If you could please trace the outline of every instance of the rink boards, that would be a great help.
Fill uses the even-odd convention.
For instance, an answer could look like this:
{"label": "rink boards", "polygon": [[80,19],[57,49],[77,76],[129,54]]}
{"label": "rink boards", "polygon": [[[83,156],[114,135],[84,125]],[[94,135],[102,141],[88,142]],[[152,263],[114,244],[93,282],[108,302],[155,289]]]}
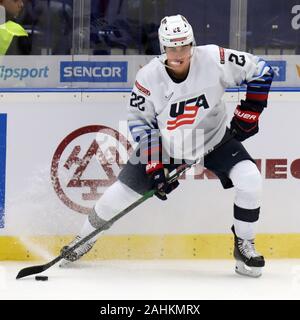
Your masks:
{"label": "rink boards", "polygon": [[[86,214],[108,186],[115,180],[133,144],[126,127],[126,102],[129,97],[129,91],[69,90],[49,90],[41,91],[5,92],[0,93],[0,111],[7,127],[0,132],[0,148],[2,156],[6,151],[6,166],[1,161],[1,193],[3,208],[0,212],[0,259],[33,259],[42,257],[49,252],[55,255],[63,243],[79,230]],[[169,201],[163,202],[153,198],[115,224],[97,244],[98,250],[89,258],[113,259],[158,258],[224,258],[231,256],[232,242],[230,231],[234,194],[233,190],[223,190],[218,180],[206,172],[202,173],[199,168],[181,180],[181,186],[169,197]],[[271,92],[269,107],[261,116],[260,131],[257,136],[244,143],[252,156],[256,159],[264,180],[264,189],[261,216],[258,227],[258,246],[265,255],[271,257],[300,257],[300,211],[299,198],[300,159],[298,138],[300,134],[299,122],[300,112],[299,103],[300,95],[297,90],[278,90]],[[229,120],[236,105],[245,93],[233,90],[223,96],[228,106]]]}

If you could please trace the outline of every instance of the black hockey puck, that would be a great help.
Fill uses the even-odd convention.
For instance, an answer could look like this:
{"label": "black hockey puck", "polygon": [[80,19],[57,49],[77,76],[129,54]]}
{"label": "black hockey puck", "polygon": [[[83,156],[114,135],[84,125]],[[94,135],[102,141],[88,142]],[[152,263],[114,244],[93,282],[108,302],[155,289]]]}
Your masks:
{"label": "black hockey puck", "polygon": [[35,280],[40,281],[47,281],[48,280],[48,276],[35,276]]}

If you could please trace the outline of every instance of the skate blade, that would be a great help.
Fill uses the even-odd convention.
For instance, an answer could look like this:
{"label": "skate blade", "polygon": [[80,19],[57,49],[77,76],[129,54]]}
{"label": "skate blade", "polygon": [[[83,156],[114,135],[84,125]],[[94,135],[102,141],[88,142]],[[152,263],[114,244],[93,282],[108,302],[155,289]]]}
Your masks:
{"label": "skate blade", "polygon": [[262,268],[260,267],[250,267],[246,265],[242,262],[241,261],[237,261],[236,263],[235,270],[236,273],[243,276],[249,276],[247,277],[257,278],[261,276],[262,274]]}

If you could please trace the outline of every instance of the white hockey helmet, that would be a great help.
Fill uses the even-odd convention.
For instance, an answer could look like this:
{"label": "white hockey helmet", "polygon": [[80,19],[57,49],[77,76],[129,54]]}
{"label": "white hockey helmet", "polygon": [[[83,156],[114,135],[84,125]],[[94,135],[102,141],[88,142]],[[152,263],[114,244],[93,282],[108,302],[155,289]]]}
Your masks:
{"label": "white hockey helmet", "polygon": [[191,26],[188,22],[186,18],[181,15],[175,15],[173,16],[167,16],[162,19],[158,32],[159,36],[160,45],[161,53],[165,53],[165,47],[174,47],[187,45],[192,43],[194,47],[196,44],[194,39],[193,30]]}

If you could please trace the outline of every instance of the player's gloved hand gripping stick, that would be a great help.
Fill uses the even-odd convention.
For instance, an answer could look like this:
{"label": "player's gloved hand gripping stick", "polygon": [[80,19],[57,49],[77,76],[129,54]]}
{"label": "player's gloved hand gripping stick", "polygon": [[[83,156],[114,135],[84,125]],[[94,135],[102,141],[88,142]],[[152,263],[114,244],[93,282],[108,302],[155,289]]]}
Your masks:
{"label": "player's gloved hand gripping stick", "polygon": [[[58,262],[75,249],[94,237],[100,232],[106,229],[107,226],[112,224],[131,211],[145,201],[153,196],[157,192],[156,188],[145,193],[142,197],[112,218],[99,228],[95,230],[85,237],[83,238],[72,247],[71,247],[62,254],[58,256],[51,261],[43,265],[39,265],[35,266],[27,267],[20,270],[16,277],[18,279],[31,275],[40,273],[46,270]],[[170,184],[175,182],[179,177],[181,175],[195,164],[199,163],[201,159],[198,159],[193,162],[179,166],[174,174],[170,175],[168,182]],[[229,141],[235,136],[234,130],[229,136],[214,147],[204,153],[203,158]]]}

